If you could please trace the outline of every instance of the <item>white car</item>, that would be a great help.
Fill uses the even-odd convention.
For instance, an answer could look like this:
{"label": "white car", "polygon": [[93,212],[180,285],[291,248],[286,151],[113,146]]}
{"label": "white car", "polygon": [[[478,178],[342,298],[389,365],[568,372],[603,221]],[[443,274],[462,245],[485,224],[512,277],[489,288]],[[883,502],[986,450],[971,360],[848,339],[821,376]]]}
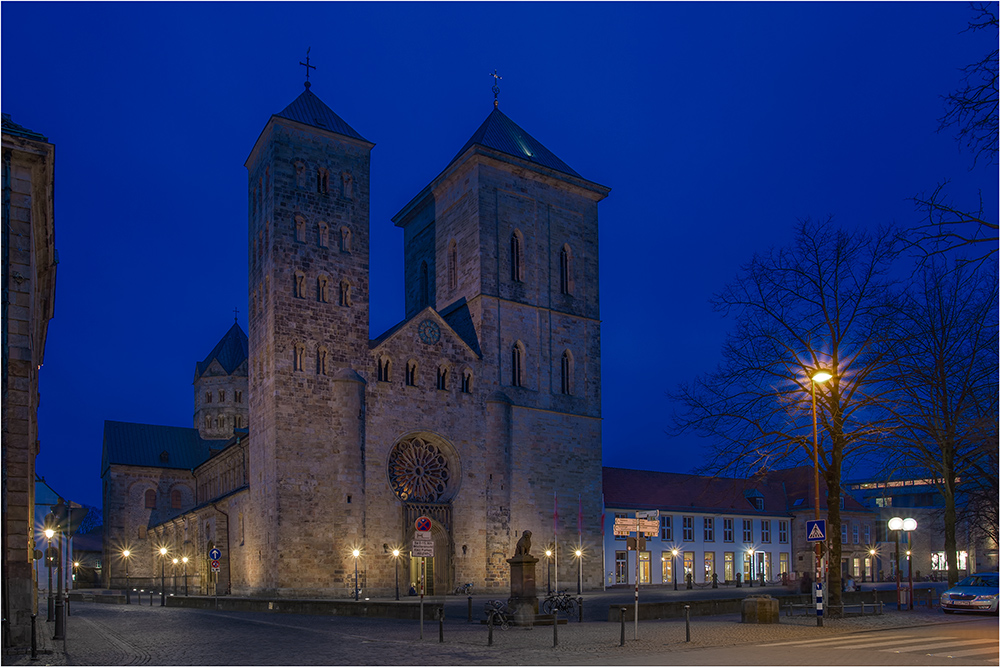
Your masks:
{"label": "white car", "polygon": [[998,609],[998,586],[1000,582],[997,572],[976,573],[963,579],[955,586],[941,594],[940,603],[942,610],[946,613],[953,613],[957,611],[979,611],[997,613]]}

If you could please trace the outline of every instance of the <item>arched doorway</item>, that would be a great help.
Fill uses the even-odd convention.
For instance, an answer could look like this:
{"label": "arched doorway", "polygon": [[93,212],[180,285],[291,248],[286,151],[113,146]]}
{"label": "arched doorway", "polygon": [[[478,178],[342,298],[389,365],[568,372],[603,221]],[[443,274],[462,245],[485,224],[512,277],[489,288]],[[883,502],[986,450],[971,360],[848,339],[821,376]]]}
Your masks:
{"label": "arched doorway", "polygon": [[[417,557],[410,557],[408,586],[414,585],[419,595],[420,589],[421,560],[425,562],[425,595],[443,595],[449,593],[453,587],[452,583],[451,548],[448,527],[432,517],[433,525],[431,532],[434,544],[434,557],[421,558]],[[407,544],[412,546],[414,530],[411,523]]]}

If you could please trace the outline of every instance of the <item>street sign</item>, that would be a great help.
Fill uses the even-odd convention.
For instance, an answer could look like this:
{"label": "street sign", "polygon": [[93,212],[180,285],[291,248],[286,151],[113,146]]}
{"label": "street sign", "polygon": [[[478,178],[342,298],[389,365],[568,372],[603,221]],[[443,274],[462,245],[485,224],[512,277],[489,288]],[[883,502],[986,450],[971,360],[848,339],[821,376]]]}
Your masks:
{"label": "street sign", "polygon": [[219,560],[215,559],[214,558],[211,562],[211,570],[215,572],[219,572],[221,568]]}
{"label": "street sign", "polygon": [[414,537],[411,553],[411,557],[434,557],[434,542],[429,535],[425,538],[422,538],[420,533],[417,533]]}
{"label": "street sign", "polygon": [[818,542],[826,540],[826,529],[825,520],[811,520],[806,522],[807,542]]}
{"label": "street sign", "polygon": [[217,561],[221,559],[221,552],[218,548],[214,548],[209,551],[209,558],[214,561]]}
{"label": "street sign", "polygon": [[638,527],[636,519],[628,518],[616,518],[613,530],[615,535],[627,535],[631,532],[636,532],[637,528],[642,532],[651,535],[659,534],[659,524],[657,520],[638,519]]}
{"label": "street sign", "polygon": [[659,510],[649,510],[647,511],[636,511],[636,518],[640,519],[655,520],[659,519]]}
{"label": "street sign", "polygon": [[432,526],[432,522],[430,518],[426,516],[421,516],[416,519],[415,524],[415,528],[418,533],[430,532]]}

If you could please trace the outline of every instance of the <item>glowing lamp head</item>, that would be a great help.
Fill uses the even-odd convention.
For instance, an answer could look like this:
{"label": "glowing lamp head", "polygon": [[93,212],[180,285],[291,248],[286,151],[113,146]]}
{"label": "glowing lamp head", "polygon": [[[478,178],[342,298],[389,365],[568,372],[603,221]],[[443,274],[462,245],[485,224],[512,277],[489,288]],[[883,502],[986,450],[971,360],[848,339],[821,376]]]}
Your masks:
{"label": "glowing lamp head", "polygon": [[917,520],[910,518],[904,518],[902,525],[902,529],[906,531],[913,531],[917,529]]}
{"label": "glowing lamp head", "polygon": [[574,552],[577,557],[581,557],[582,555],[582,550],[578,549]]}
{"label": "glowing lamp head", "polygon": [[46,529],[45,528],[44,533],[47,539],[51,539],[53,536],[55,531],[52,529]]}
{"label": "glowing lamp head", "polygon": [[178,564],[179,560],[178,558],[174,558],[173,557],[172,562],[174,565]]}
{"label": "glowing lamp head", "polygon": [[876,552],[876,550],[874,549],[870,549],[869,552],[871,556],[875,556]]}
{"label": "glowing lamp head", "polygon": [[550,550],[546,550],[545,552],[545,556],[548,558],[552,556],[552,551]]}
{"label": "glowing lamp head", "polygon": [[189,558],[185,556],[181,559],[184,564],[186,564],[189,562]]}
{"label": "glowing lamp head", "polygon": [[392,554],[394,558],[398,558],[400,554],[400,550],[398,549],[394,549],[392,552]]}
{"label": "glowing lamp head", "polygon": [[159,552],[161,556],[165,556],[166,555],[168,550],[167,549],[166,547],[161,547],[159,551]]}
{"label": "glowing lamp head", "polygon": [[358,558],[360,556],[360,552],[358,549],[354,549],[352,552],[352,554],[354,558]]}
{"label": "glowing lamp head", "polygon": [[906,555],[907,557],[911,556],[911,551],[909,550],[906,551]]}
{"label": "glowing lamp head", "polygon": [[676,557],[678,554],[678,550],[673,548],[671,552],[674,557]]}
{"label": "glowing lamp head", "polygon": [[122,555],[124,558],[128,558],[130,555],[130,550],[126,549],[124,551],[123,549]]}
{"label": "glowing lamp head", "polygon": [[819,384],[823,383],[831,379],[833,376],[829,371],[822,369],[817,369],[811,377],[812,381]]}
{"label": "glowing lamp head", "polygon": [[79,567],[80,563],[78,561],[74,561],[73,566],[75,567]]}
{"label": "glowing lamp head", "polygon": [[899,517],[894,517],[888,520],[888,529],[896,531],[902,529],[904,524],[903,519]]}

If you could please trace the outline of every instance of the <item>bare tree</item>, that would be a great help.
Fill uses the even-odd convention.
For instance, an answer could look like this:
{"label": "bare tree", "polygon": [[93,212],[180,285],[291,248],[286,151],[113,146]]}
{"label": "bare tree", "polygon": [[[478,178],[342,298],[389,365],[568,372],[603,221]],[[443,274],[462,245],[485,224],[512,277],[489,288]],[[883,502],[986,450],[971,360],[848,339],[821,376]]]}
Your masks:
{"label": "bare tree", "polygon": [[[845,232],[828,220],[822,223],[800,222],[793,245],[755,256],[713,301],[717,310],[735,319],[735,327],[725,342],[721,367],[670,393],[678,407],[673,420],[674,433],[690,430],[712,438],[715,443],[705,470],[747,476],[783,465],[813,460],[812,376],[817,369],[829,369],[834,378],[816,388],[821,439],[818,450],[819,465],[826,483],[829,525],[840,526],[841,473],[846,459],[883,440],[890,415],[882,409],[883,380],[888,362],[883,341],[890,284],[886,274],[895,256],[896,235],[888,229],[869,234]],[[831,564],[829,590],[832,604],[840,603],[840,531],[828,530]]]}
{"label": "bare tree", "polygon": [[974,211],[964,211],[952,203],[946,192],[949,181],[945,181],[937,186],[931,194],[912,198],[916,208],[924,218],[923,222],[905,233],[905,239],[909,246],[918,249],[922,258],[919,265],[943,255],[958,255],[957,264],[983,264],[995,257],[998,250],[998,223],[986,218],[981,195],[978,209]]}
{"label": "bare tree", "polygon": [[896,296],[894,338],[886,341],[893,370],[885,382],[893,387],[891,401],[886,401],[897,421],[894,440],[900,465],[928,471],[945,501],[944,524],[949,583],[954,585],[958,580],[956,527],[958,522],[958,480],[977,474],[991,477],[995,488],[997,471],[986,468],[986,419],[994,423],[997,409],[997,299],[995,273],[977,272],[961,265],[950,270],[943,261],[926,264],[912,286]]}

